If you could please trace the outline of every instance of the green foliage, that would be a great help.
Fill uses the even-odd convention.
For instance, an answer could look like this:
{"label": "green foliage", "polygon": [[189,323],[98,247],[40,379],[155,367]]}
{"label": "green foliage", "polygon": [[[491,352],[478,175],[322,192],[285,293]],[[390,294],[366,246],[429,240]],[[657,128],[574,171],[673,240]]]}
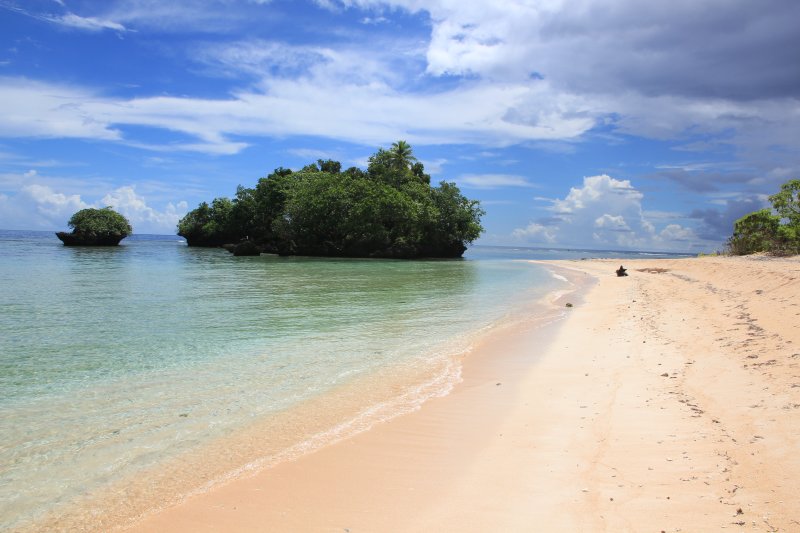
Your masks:
{"label": "green foliage", "polygon": [[800,180],[795,179],[782,184],[780,192],[769,197],[770,202],[775,210],[781,218],[787,220],[789,225],[796,228],[800,226]]}
{"label": "green foliage", "polygon": [[800,254],[800,224],[782,224],[778,227],[777,238],[770,252],[776,255],[782,255],[784,256]]}
{"label": "green foliage", "polygon": [[769,251],[773,241],[777,238],[777,233],[780,220],[778,216],[773,215],[769,209],[763,209],[744,216],[735,222],[733,235],[729,241],[729,246],[733,255],[743,255]]}
{"label": "green foliage", "polygon": [[115,211],[110,207],[106,207],[102,209],[89,208],[78,211],[71,217],[68,223],[74,234],[93,239],[109,237],[117,237],[122,238],[126,237],[132,233],[132,229],[127,219],[122,215]]}
{"label": "green foliage", "polygon": [[393,163],[396,167],[405,169],[410,168],[413,163],[417,161],[416,157],[413,155],[413,151],[410,145],[403,139],[392,144],[391,148],[388,152]]}
{"label": "green foliage", "polygon": [[263,250],[285,254],[357,257],[458,257],[482,232],[480,217],[484,214],[477,201],[465,199],[454,184],[443,182],[437,187],[430,187],[430,176],[425,174],[423,165],[417,161],[407,143],[399,140],[389,151],[381,149],[370,158],[367,171],[352,167],[342,172],[340,162],[320,160],[295,172],[281,168],[259,181],[254,189],[239,187],[234,201],[216,199],[211,206],[204,203],[180,220],[178,229],[191,245],[217,246],[247,238],[259,244]]}
{"label": "green foliage", "polygon": [[339,162],[328,159],[329,160],[324,160],[320,159],[317,163],[319,168],[322,172],[326,172],[330,173],[337,174],[341,172],[341,163]]}
{"label": "green foliage", "polygon": [[[241,238],[239,229],[234,223],[234,202],[227,198],[215,198],[210,206],[204,201],[198,208],[190,212],[179,221],[177,234],[186,238],[190,246],[220,246],[227,243],[236,242]],[[247,217],[242,213],[237,213],[237,218]]]}
{"label": "green foliage", "polygon": [[735,222],[733,234],[728,241],[729,252],[737,256],[759,252],[766,252],[777,255],[792,255],[800,253],[800,180],[791,180],[781,186],[781,191],[769,197],[775,213],[769,209],[764,209],[746,215]]}

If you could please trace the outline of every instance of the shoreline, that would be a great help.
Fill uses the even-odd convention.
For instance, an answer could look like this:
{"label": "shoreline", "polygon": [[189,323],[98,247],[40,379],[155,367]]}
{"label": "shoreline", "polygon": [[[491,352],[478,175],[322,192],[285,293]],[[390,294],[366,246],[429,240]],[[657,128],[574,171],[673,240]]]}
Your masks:
{"label": "shoreline", "polygon": [[549,301],[564,289],[555,289],[546,293],[533,291],[534,299],[509,307],[505,318],[443,344],[432,353],[440,354],[432,358],[421,358],[425,365],[402,363],[356,379],[280,413],[259,419],[229,435],[188,451],[168,461],[118,480],[102,490],[93,492],[21,527],[19,531],[57,530],[116,531],[183,502],[216,490],[230,483],[234,483],[352,437],[400,416],[415,412],[424,402],[446,395],[461,382],[462,361],[472,358],[473,346],[523,322],[549,323],[563,312]]}
{"label": "shoreline", "polygon": [[[546,264],[576,270],[599,280],[558,326],[547,332],[516,330],[482,347],[464,363],[463,381],[448,396],[427,401],[421,409],[300,458],[229,483],[136,523],[129,531],[253,531],[258,529],[305,531],[419,531],[548,530],[569,531],[714,530],[743,527],[760,531],[796,531],[800,515],[794,503],[800,484],[800,343],[798,295],[800,263],[797,259],[705,258],[623,261],[631,276],[617,279],[613,274],[620,260],[560,261]],[[532,347],[547,338],[534,356]]]}
{"label": "shoreline", "polygon": [[[240,523],[229,521],[231,517],[213,517],[206,521],[197,522],[196,515],[212,509],[221,510],[225,505],[219,503],[219,498],[239,500],[246,493],[269,493],[268,500],[280,497],[282,484],[294,485],[296,477],[306,477],[305,466],[302,473],[295,472],[295,465],[316,464],[317,458],[332,453],[337,457],[334,461],[340,463],[339,451],[346,454],[345,464],[331,465],[327,463],[319,470],[343,479],[356,469],[368,469],[366,483],[382,484],[375,476],[375,467],[395,472],[402,467],[395,464],[395,445],[386,442],[403,442],[402,446],[410,445],[417,463],[413,470],[418,473],[422,467],[420,449],[432,445],[443,454],[428,465],[431,470],[441,470],[445,461],[455,474],[465,459],[463,454],[453,455],[447,444],[454,432],[461,433],[463,441],[472,445],[487,442],[486,436],[472,430],[467,426],[486,427],[498,424],[501,420],[495,416],[500,408],[519,394],[519,383],[513,378],[536,361],[537,354],[518,349],[520,343],[547,343],[563,320],[566,301],[579,302],[581,293],[594,281],[584,274],[560,267],[549,266],[550,272],[570,284],[569,288],[555,290],[529,308],[525,319],[504,323],[479,338],[468,354],[462,357],[461,379],[445,394],[433,395],[417,408],[378,422],[365,430],[318,448],[293,460],[283,461],[228,480],[207,491],[193,494],[177,505],[144,517],[121,531],[213,531],[220,527],[232,531],[278,530],[309,531],[331,528],[329,523],[304,523],[305,510],[287,522],[284,512],[266,518],[257,512]],[[365,465],[361,452],[352,452],[354,443],[360,447],[361,440],[375,454]],[[326,492],[335,481],[320,483],[313,481],[320,497],[327,498]],[[303,493],[316,491],[303,482]],[[261,487],[265,477],[269,478],[270,488]],[[177,510],[182,517],[175,521],[172,514]],[[383,453],[384,448],[393,448],[388,455]],[[372,464],[371,459],[377,459],[380,465]],[[228,510],[238,510],[234,503]],[[498,346],[508,354],[497,351]]]}

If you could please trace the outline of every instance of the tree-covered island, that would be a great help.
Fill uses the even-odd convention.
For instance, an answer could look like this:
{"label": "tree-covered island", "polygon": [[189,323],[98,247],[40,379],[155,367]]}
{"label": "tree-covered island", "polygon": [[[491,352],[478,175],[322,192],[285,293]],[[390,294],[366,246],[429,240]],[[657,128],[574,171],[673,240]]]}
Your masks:
{"label": "tree-covered island", "polygon": [[354,167],[342,171],[340,162],[320,160],[297,171],[278,168],[251,188],[239,186],[234,199],[216,198],[209,204],[204,202],[181,219],[178,225],[178,234],[186,239],[189,246],[226,246],[239,255],[251,255],[263,252],[291,255],[346,257],[411,258],[431,257],[442,258],[460,257],[466,249],[483,231],[479,218],[484,214],[478,202],[464,197],[455,184],[443,181],[436,187],[431,186],[430,177],[413,155],[410,144],[399,140],[388,150],[380,149],[370,157],[367,171]]}
{"label": "tree-covered island", "polygon": [[76,212],[69,220],[68,225],[73,231],[69,233],[65,232],[56,233],[57,237],[67,246],[116,246],[123,239],[132,233],[132,228],[128,220],[109,206],[102,209],[88,208]]}

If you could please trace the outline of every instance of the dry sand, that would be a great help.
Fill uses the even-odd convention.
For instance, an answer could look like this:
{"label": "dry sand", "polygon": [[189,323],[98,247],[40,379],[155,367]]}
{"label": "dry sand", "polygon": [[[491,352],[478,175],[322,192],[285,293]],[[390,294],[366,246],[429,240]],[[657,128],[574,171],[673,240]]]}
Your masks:
{"label": "dry sand", "polygon": [[333,532],[418,531],[800,531],[800,261],[758,258],[706,258],[677,260],[623,261],[631,274],[621,279],[613,274],[620,261],[566,261],[547,263],[574,277],[590,275],[598,282],[567,298],[573,304],[565,321],[549,328],[520,328],[495,335],[464,362],[464,381],[448,396],[429,401],[418,411],[377,426],[367,432],[251,476],[238,479],[140,521],[131,531],[329,531]]}

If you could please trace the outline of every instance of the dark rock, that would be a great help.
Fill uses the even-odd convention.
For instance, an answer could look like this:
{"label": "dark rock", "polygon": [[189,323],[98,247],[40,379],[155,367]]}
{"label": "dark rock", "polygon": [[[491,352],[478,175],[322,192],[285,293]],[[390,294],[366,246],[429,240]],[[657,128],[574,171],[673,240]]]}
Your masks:
{"label": "dark rock", "polygon": [[253,242],[248,240],[246,240],[241,242],[234,247],[232,252],[234,256],[258,256],[261,252],[261,248]]}
{"label": "dark rock", "polygon": [[125,235],[114,234],[96,235],[90,235],[78,233],[57,232],[56,235],[66,246],[117,246],[122,239],[125,238]]}

